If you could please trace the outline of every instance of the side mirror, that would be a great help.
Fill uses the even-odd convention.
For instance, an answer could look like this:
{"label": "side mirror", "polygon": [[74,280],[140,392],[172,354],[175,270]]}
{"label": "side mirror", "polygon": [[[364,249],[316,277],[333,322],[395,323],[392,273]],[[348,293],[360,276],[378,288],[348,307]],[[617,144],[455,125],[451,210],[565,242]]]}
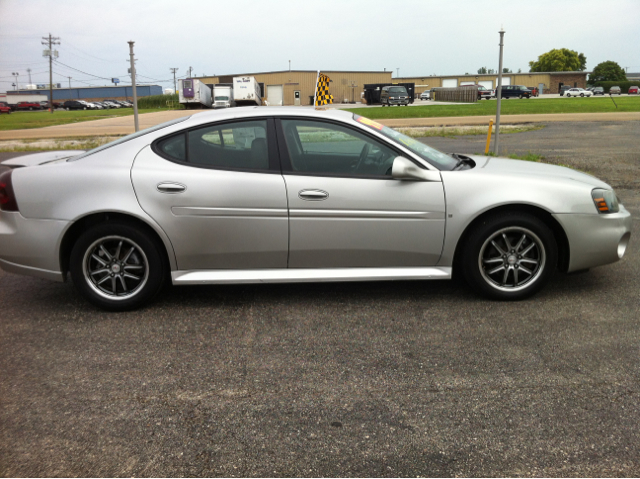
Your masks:
{"label": "side mirror", "polygon": [[441,181],[439,172],[420,168],[420,167],[410,160],[401,156],[399,156],[394,159],[392,167],[392,178],[400,180],[427,181]]}

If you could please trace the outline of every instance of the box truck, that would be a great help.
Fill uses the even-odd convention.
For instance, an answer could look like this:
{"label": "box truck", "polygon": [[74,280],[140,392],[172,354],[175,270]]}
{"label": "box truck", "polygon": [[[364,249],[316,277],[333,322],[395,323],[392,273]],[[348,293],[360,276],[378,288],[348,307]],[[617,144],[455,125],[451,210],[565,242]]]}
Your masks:
{"label": "box truck", "polygon": [[256,81],[254,77],[233,77],[233,94],[235,102],[237,106],[258,106],[262,105],[261,93],[259,84]]}
{"label": "box truck", "polygon": [[184,79],[179,81],[179,103],[185,105],[185,109],[208,108],[212,107],[212,93],[210,88],[205,84],[199,80],[195,79]]}
{"label": "box truck", "polygon": [[213,109],[228,108],[236,106],[234,99],[233,84],[227,83],[221,84],[215,84],[213,87]]}

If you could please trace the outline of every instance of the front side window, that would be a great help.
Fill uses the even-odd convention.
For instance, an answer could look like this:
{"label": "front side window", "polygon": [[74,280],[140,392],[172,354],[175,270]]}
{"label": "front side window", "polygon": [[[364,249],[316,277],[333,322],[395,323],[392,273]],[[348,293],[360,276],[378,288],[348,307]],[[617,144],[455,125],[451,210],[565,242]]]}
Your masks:
{"label": "front side window", "polygon": [[291,172],[305,174],[370,177],[390,177],[393,160],[397,155],[391,148],[352,129],[336,124],[311,120],[296,120],[290,119],[281,122],[291,164]]}
{"label": "front side window", "polygon": [[432,165],[441,170],[451,170],[456,167],[458,161],[449,155],[433,148],[415,139],[367,118],[354,114],[355,120],[373,130],[377,131],[394,142],[405,147]]}

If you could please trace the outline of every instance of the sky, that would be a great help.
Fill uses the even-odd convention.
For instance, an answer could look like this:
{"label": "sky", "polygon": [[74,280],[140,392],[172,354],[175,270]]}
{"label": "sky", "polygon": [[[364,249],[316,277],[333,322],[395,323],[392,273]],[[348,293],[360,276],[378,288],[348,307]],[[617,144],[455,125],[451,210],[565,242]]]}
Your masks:
{"label": "sky", "polygon": [[0,0],[0,93],[12,89],[17,77],[20,88],[29,83],[29,68],[32,84],[49,83],[49,59],[42,57],[42,38],[50,34],[59,38],[58,57],[53,66],[54,82],[74,86],[111,85],[111,78],[119,78],[123,84],[129,82],[129,40],[134,41],[138,82],[173,87],[171,68],[177,68],[177,78],[184,78],[192,67],[192,76],[202,76],[288,70],[298,70],[393,71],[393,76],[403,77],[475,73],[482,67],[497,69],[499,57],[499,29],[504,28],[504,66],[515,72],[529,70],[529,63],[553,48],[567,48],[586,55],[588,71],[601,62],[611,60],[632,72],[640,72],[640,0],[438,0],[259,0]]}

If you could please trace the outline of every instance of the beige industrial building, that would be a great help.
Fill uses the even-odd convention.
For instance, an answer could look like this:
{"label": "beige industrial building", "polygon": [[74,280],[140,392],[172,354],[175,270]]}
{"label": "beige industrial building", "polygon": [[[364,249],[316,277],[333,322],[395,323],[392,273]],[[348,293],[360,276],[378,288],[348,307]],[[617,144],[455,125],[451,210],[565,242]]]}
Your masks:
{"label": "beige industrial building", "polygon": [[[334,97],[334,103],[360,102],[365,84],[396,83],[414,83],[416,97],[423,91],[436,87],[453,87],[476,83],[493,90],[497,85],[497,75],[474,75],[407,77],[392,77],[392,71],[339,71],[321,70],[331,79],[330,92]],[[260,85],[264,101],[270,105],[311,105],[318,72],[313,70],[287,70],[271,72],[247,73],[196,78],[207,84],[231,83],[234,76],[253,76]],[[529,87],[537,87],[545,93],[557,93],[562,85],[585,88],[587,72],[553,72],[549,73],[513,73],[503,74],[503,84],[522,85]]]}

